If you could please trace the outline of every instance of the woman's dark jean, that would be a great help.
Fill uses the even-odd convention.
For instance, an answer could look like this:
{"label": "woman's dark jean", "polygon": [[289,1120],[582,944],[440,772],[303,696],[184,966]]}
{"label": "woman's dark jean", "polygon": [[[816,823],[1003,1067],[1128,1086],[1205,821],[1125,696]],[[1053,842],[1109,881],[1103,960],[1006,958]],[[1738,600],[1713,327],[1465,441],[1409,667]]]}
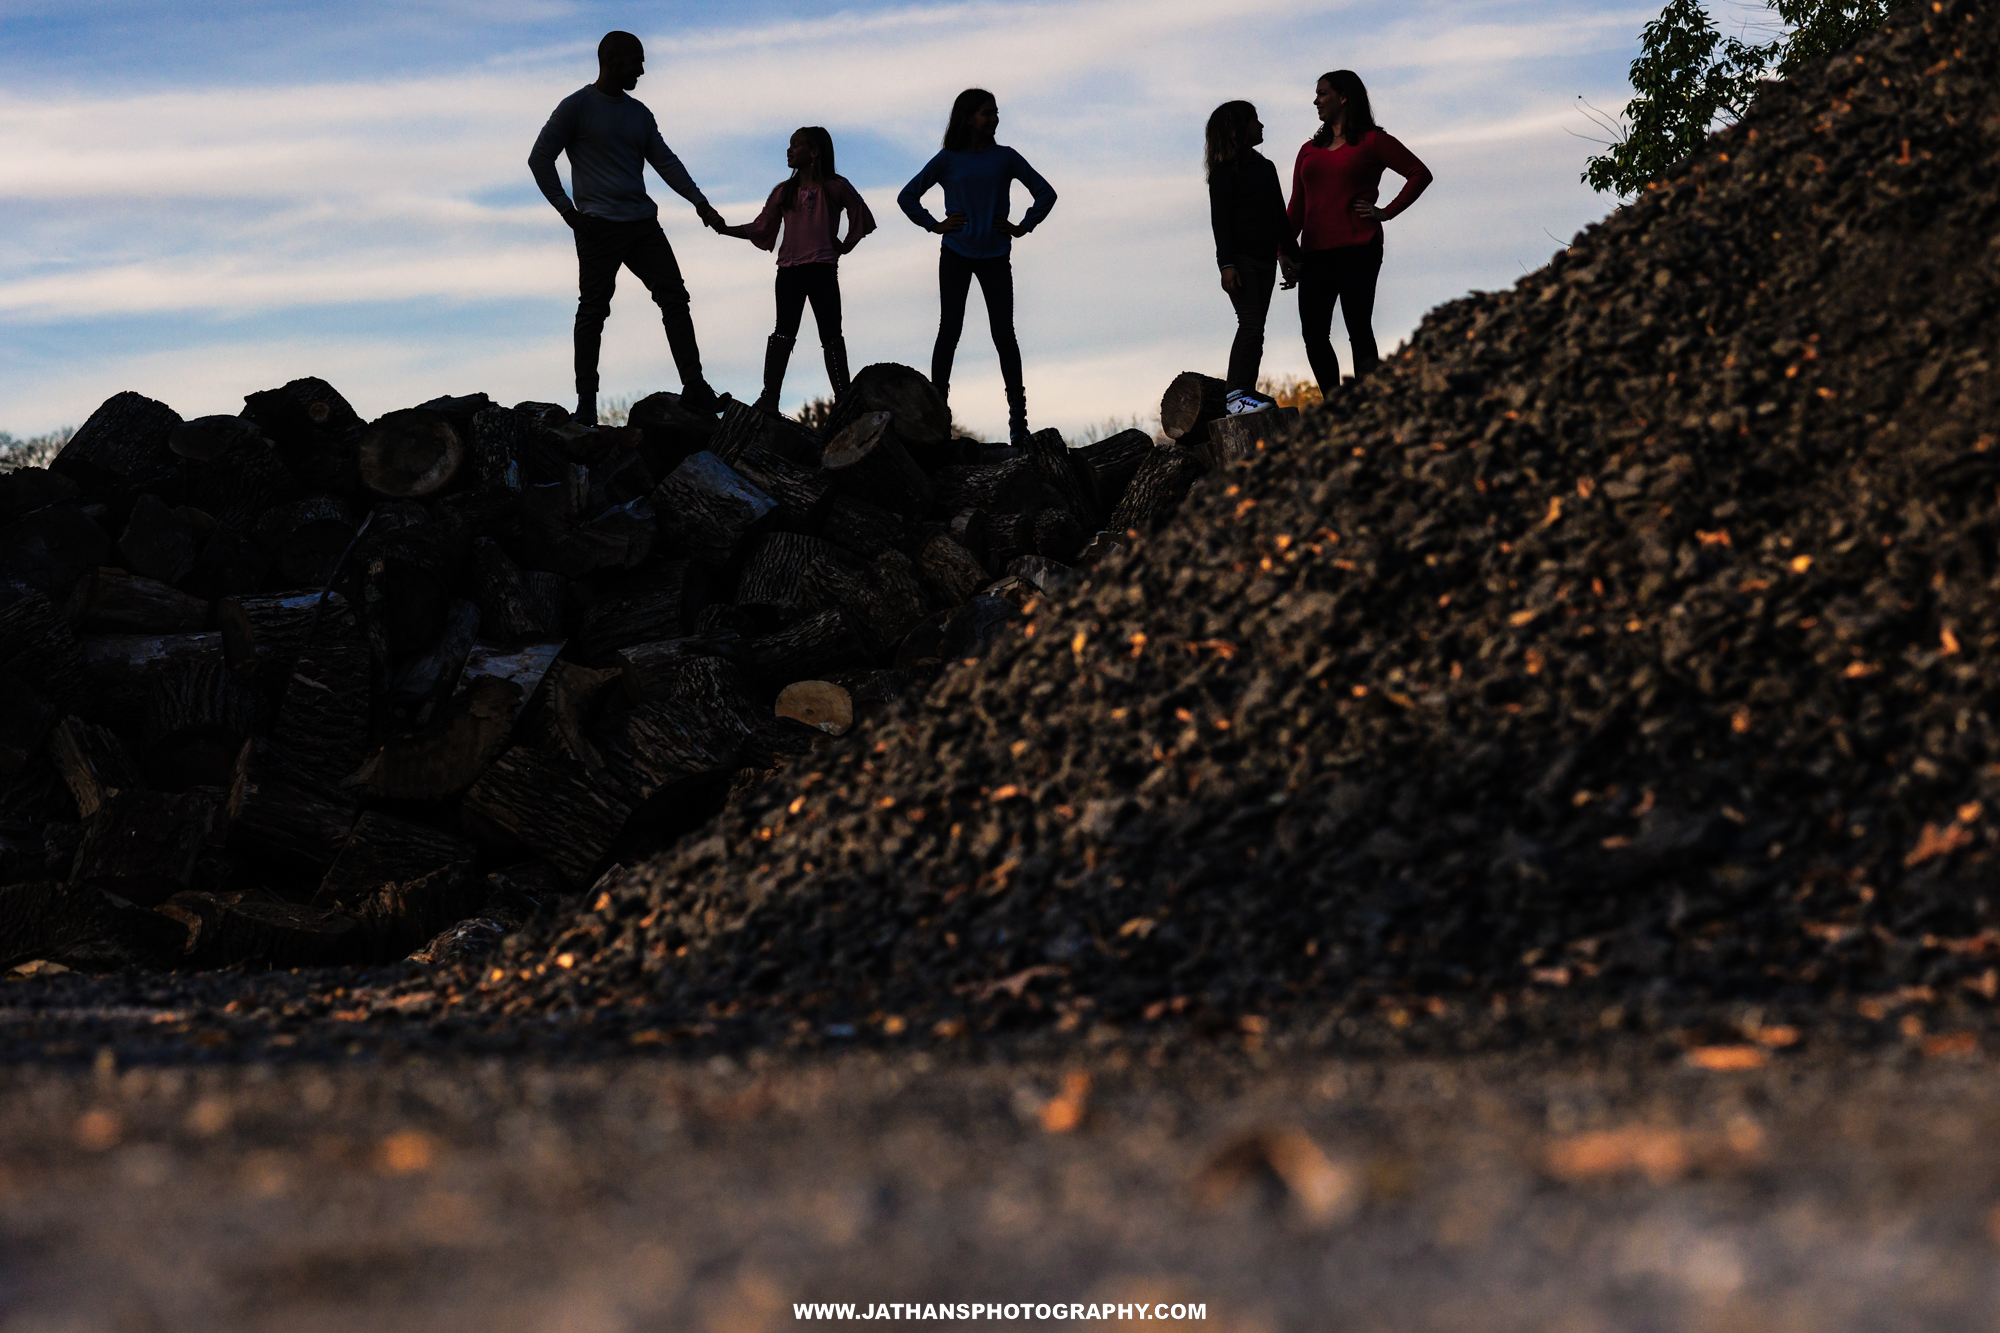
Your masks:
{"label": "woman's dark jean", "polygon": [[957,344],[961,335],[970,284],[976,275],[979,281],[989,317],[989,322],[1010,404],[1022,391],[1023,376],[1021,356],[1013,324],[1013,291],[1010,256],[970,259],[945,246],[941,246],[939,268],[941,308],[940,324],[932,360],[932,381],[941,393],[947,393]]}
{"label": "woman's dark jean", "polygon": [[1301,326],[1308,359],[1323,395],[1331,396],[1340,383],[1339,363],[1330,338],[1334,305],[1339,302],[1352,349],[1357,377],[1369,373],[1379,365],[1380,359],[1372,329],[1372,312],[1383,249],[1380,237],[1370,244],[1305,252],[1302,258],[1298,290]]}
{"label": "woman's dark jean", "polygon": [[1233,261],[1238,280],[1238,289],[1229,295],[1239,321],[1228,361],[1227,384],[1230,389],[1252,390],[1256,388],[1264,345],[1265,328],[1277,270],[1274,259],[1258,260],[1239,256]]}

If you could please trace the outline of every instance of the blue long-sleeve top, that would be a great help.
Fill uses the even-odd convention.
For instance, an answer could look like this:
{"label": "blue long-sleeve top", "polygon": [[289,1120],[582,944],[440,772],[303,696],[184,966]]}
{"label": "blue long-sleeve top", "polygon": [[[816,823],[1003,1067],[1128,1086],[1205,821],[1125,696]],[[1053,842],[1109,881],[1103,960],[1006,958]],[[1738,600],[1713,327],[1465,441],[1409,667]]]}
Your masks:
{"label": "blue long-sleeve top", "polygon": [[921,197],[934,185],[943,185],[946,212],[963,212],[967,223],[962,230],[943,235],[943,245],[968,258],[988,258],[1009,255],[1012,237],[998,226],[1010,212],[1010,181],[1019,179],[1030,191],[1034,201],[1017,225],[1030,232],[1048,215],[1058,197],[1052,187],[1013,148],[996,145],[985,149],[966,151],[943,150],[936,154],[902,190],[897,201],[911,221],[933,230],[940,221],[921,205]]}

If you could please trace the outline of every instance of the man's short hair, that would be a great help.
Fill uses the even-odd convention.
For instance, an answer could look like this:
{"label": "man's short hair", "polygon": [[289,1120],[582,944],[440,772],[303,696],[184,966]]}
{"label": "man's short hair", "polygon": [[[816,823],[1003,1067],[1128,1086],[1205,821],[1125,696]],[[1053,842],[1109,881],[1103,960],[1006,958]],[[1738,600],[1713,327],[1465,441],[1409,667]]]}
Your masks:
{"label": "man's short hair", "polygon": [[614,30],[606,34],[601,40],[597,52],[600,61],[620,51],[631,49],[643,49],[640,39],[632,33],[620,30]]}

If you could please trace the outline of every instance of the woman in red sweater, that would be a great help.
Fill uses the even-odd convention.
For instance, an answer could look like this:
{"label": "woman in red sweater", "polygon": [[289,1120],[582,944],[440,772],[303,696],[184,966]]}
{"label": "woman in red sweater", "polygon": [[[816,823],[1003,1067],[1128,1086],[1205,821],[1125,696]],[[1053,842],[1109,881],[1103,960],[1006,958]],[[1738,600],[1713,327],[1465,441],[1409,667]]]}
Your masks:
{"label": "woman in red sweater", "polygon": [[[1341,305],[1358,376],[1371,372],[1380,361],[1372,330],[1372,308],[1383,251],[1382,222],[1402,214],[1432,182],[1432,173],[1403,145],[1375,124],[1364,84],[1351,70],[1330,71],[1318,80],[1315,101],[1322,127],[1298,153],[1287,216],[1302,249],[1298,272],[1300,318],[1308,358],[1323,395],[1331,397],[1341,378],[1330,336],[1334,305]],[[1405,178],[1403,188],[1389,205],[1378,208],[1376,201],[1385,168]]]}

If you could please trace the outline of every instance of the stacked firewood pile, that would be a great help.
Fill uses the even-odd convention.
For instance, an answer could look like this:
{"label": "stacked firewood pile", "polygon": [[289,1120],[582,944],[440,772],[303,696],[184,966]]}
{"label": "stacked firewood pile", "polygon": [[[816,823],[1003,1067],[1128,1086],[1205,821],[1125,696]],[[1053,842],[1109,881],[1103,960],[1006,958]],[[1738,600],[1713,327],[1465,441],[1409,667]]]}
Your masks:
{"label": "stacked firewood pile", "polygon": [[580,427],[555,405],[448,396],[365,423],[327,382],[307,378],[247,397],[242,415],[183,420],[167,405],[128,391],[105,402],[48,468],[0,474],[0,691],[0,963],[45,956],[86,964],[298,965],[439,953],[592,882],[614,852],[631,857],[669,843],[743,788],[989,640],[1020,608],[1129,533],[1149,532],[1207,466],[1257,447],[1255,429],[1222,421],[1214,381],[1177,379],[1171,441],[1132,431],[1074,450],[1050,430],[1020,449],[953,438],[947,409],[919,373],[886,363],[863,370],[822,437],[791,421],[728,402],[719,418],[692,415],[664,392],[637,403],[626,427]]}
{"label": "stacked firewood pile", "polygon": [[1036,1022],[1074,1031],[1189,1020],[1254,1033],[1290,1012],[1510,1023],[1549,995],[1588,992],[1607,1026],[1679,1004],[1729,1002],[1738,1016],[1851,997],[1898,1041],[1966,1024],[2000,998],[2000,700],[1993,683],[2000,652],[2000,182],[2000,23],[1989,0],[1906,8],[1853,52],[1763,90],[1751,114],[1510,290],[1472,295],[1432,312],[1406,349],[1252,463],[1214,474],[1161,532],[1096,565],[1084,582],[849,748],[796,766],[709,825],[465,983],[499,1013],[626,1012],[634,1033],[693,1033],[755,1023],[778,1035],[959,1033]]}

